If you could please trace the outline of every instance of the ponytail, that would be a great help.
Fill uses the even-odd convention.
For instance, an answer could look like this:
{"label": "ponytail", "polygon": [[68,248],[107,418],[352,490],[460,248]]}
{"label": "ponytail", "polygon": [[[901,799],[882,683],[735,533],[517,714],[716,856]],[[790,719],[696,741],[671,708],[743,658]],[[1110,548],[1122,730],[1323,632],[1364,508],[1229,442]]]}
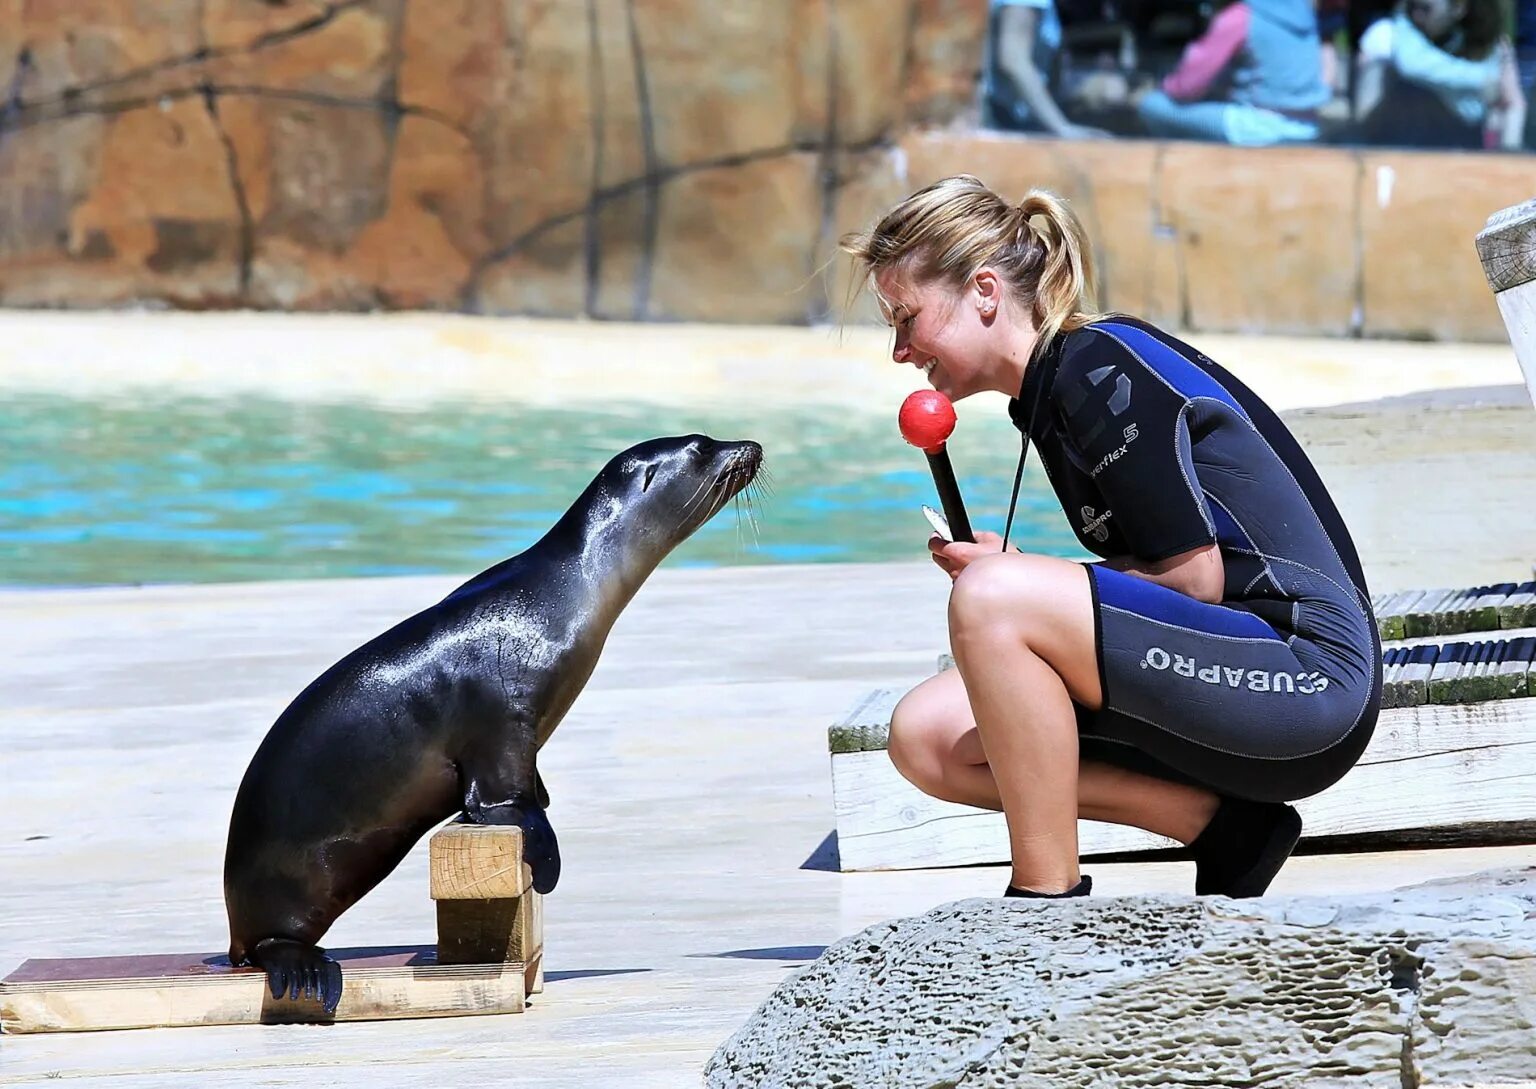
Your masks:
{"label": "ponytail", "polygon": [[1049,191],[1032,188],[1018,205],[1022,231],[1036,233],[1043,248],[1043,262],[1036,276],[1032,302],[1032,313],[1038,333],[1036,354],[1060,333],[1082,327],[1101,316],[1089,309],[1088,301],[1095,288],[1091,248],[1080,221],[1064,201]]}

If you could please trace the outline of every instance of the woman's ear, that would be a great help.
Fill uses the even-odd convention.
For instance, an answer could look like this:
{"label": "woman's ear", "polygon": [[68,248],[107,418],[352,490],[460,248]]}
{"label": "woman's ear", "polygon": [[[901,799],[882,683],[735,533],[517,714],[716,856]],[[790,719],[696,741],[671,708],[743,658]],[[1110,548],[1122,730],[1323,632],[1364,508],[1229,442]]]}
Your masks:
{"label": "woman's ear", "polygon": [[1002,300],[1002,283],[995,270],[985,266],[972,275],[972,294],[979,313],[985,319],[990,319],[996,316]]}

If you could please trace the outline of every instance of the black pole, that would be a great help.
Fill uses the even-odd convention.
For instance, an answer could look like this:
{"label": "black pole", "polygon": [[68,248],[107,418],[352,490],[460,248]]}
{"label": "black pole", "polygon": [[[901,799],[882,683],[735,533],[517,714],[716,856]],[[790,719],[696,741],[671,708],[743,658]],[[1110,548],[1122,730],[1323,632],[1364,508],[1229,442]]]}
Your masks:
{"label": "black pole", "polygon": [[925,452],[931,469],[945,516],[955,541],[974,543],[974,538],[946,449],[942,444],[936,452]]}

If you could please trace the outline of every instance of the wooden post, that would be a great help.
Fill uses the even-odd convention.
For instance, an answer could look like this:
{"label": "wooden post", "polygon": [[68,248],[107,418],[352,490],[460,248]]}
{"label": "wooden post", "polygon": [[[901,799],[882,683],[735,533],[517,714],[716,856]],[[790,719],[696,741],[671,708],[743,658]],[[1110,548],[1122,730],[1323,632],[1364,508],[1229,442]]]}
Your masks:
{"label": "wooden post", "polygon": [[430,884],[438,918],[438,963],[445,965],[481,965],[520,962],[525,965],[525,992],[534,994],[543,990],[543,941],[541,896],[531,888],[531,871],[523,861],[521,828],[452,823],[437,831],[429,842]]}
{"label": "wooden post", "polygon": [[1476,246],[1486,277],[1492,288],[1532,400],[1536,405],[1536,199],[1494,213],[1476,238]]}

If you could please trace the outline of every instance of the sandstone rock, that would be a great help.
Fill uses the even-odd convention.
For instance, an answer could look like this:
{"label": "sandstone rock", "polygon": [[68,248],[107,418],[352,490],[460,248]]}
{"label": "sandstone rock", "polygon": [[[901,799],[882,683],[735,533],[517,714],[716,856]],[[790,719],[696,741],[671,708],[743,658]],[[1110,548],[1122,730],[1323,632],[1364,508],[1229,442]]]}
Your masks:
{"label": "sandstone rock", "polygon": [[377,285],[362,279],[345,258],[370,223],[384,215],[389,201],[391,134],[387,119],[375,110],[284,99],[229,94],[220,96],[219,105],[250,214],[254,241],[248,296],[253,305],[358,308],[377,304]]}
{"label": "sandstone rock", "polygon": [[800,2],[758,5],[700,4],[678,0],[635,6],[635,17],[647,91],[643,101],[653,129],[657,164],[666,169],[716,163],[754,153],[786,150],[797,143],[819,142],[826,128],[818,116],[800,117],[798,104],[825,102],[827,77],[824,63],[807,68],[798,62],[806,42],[825,33],[825,16],[819,19],[802,14],[822,6]]}
{"label": "sandstone rock", "polygon": [[870,229],[886,211],[907,194],[906,183],[898,173],[903,158],[900,151],[881,148],[859,153],[842,152],[837,157],[838,183],[834,193],[829,228],[818,240],[815,262],[827,308],[827,317],[834,322],[885,324],[876,302],[848,256],[837,247],[843,234]]}
{"label": "sandstone rock", "polygon": [[73,239],[74,255],[59,240],[68,235],[70,211],[85,199],[96,179],[106,121],[98,116],[81,116],[10,132],[0,139],[0,176],[7,180],[0,188],[0,301],[13,306],[58,305],[58,299],[102,301],[89,292],[90,272],[116,257],[104,233],[85,232]]}
{"label": "sandstone rock", "polygon": [[815,154],[792,153],[733,166],[687,172],[670,179],[661,191],[649,316],[669,320],[751,322],[801,322],[825,308],[815,289],[813,261],[825,203]]}
{"label": "sandstone rock", "polygon": [[459,305],[473,265],[486,253],[487,243],[483,212],[483,177],[473,147],[466,136],[438,121],[412,116],[403,119],[394,139],[386,212],[363,228],[349,255],[359,280],[375,285],[384,305],[405,308],[453,308]]}
{"label": "sandstone rock", "polygon": [[570,5],[536,1],[505,7],[510,22],[507,33],[515,51],[498,97],[488,103],[471,128],[483,162],[488,184],[488,219],[493,246],[499,247],[547,222],[583,210],[592,196],[596,148],[593,141],[592,59],[586,26],[572,21]]}
{"label": "sandstone rock", "polygon": [[14,1],[0,8],[0,54],[14,59],[25,46],[31,55],[31,68],[22,87],[25,102],[42,103],[59,100],[67,90],[72,92],[110,81],[120,81],[144,71],[193,58],[200,47],[199,0],[72,0],[68,3],[30,3]]}
{"label": "sandstone rock", "polygon": [[339,5],[321,0],[290,0],[277,4],[264,0],[204,0],[202,19],[202,32],[204,41],[210,50],[230,51],[248,48],[264,40],[302,32],[309,25],[335,16]]}
{"label": "sandstone rock", "polygon": [[397,97],[405,108],[430,111],[467,130],[505,93],[512,64],[508,53],[509,29],[503,15],[504,5],[490,5],[473,0],[440,0],[434,3],[408,2],[403,18],[398,66]]}
{"label": "sandstone rock", "polygon": [[1214,331],[1347,335],[1352,331],[1359,273],[1358,242],[1347,226],[1358,167],[1353,155],[1330,148],[1273,148],[1260,150],[1174,142],[1166,145],[1158,178],[1157,202],[1160,218],[1176,235],[1189,321],[1195,328]]}
{"label": "sandstone rock", "polygon": [[402,0],[373,0],[368,4],[337,9],[329,18],[303,24],[303,31],[257,38],[257,44],[231,51],[210,61],[206,70],[215,87],[298,92],[344,98],[362,102],[377,102],[394,75],[393,43],[401,18]]}
{"label": "sandstone rock", "polygon": [[974,122],[978,82],[983,67],[989,6],[986,0],[914,0],[911,38],[906,59],[906,74],[902,81],[905,103],[905,124],[920,126],[944,126],[962,115]]}
{"label": "sandstone rock", "polygon": [[1070,1089],[1075,1086],[1260,1085],[1281,1089],[1491,1084],[1536,1076],[1536,868],[1365,896],[1275,898],[1241,901],[1163,896],[1055,902],[968,900],[870,928],[829,948],[818,960],[789,978],[709,1062],[705,1081],[711,1088],[1001,1086]]}
{"label": "sandstone rock", "polygon": [[831,130],[838,145],[858,147],[894,136],[903,119],[903,77],[910,63],[907,56],[909,36],[914,32],[909,15],[887,0],[841,0],[831,5],[826,40],[834,47],[835,79],[835,113]]}
{"label": "sandstone rock", "polygon": [[1392,335],[1452,340],[1505,340],[1506,334],[1472,241],[1492,212],[1529,198],[1533,191],[1531,161],[1528,156],[1442,155],[1406,152],[1361,153],[1357,208],[1363,267],[1363,333],[1372,336]]}
{"label": "sandstone rock", "polygon": [[642,320],[648,312],[653,275],[659,194],[649,187],[638,187],[619,196],[602,201],[588,220],[588,230],[593,233],[591,244],[596,267],[587,271],[588,276],[595,276],[595,284],[589,283],[592,316],[612,320]]}
{"label": "sandstone rock", "polygon": [[[968,131],[926,132],[972,119],[987,25],[987,0],[786,0],[781,4],[535,0],[83,0],[69,5],[0,0],[0,79],[6,128],[0,135],[0,304],[471,308],[636,319],[812,322],[841,316],[850,272],[834,243],[928,180],[966,170],[1015,195],[1036,184],[1062,192],[1085,219],[1101,269],[1102,305],[1197,329],[1504,339],[1470,242],[1489,210],[1529,196],[1525,158],[1311,149],[1263,150],[1131,141],[1079,144]],[[878,317],[865,297],[853,320]]]}
{"label": "sandstone rock", "polygon": [[179,305],[227,305],[239,296],[242,232],[233,182],[217,122],[199,99],[185,99],[105,117],[92,116],[44,122],[7,135],[0,143],[0,173],[7,178],[0,217],[0,291],[10,305],[56,305],[60,296],[90,305],[112,305],[131,298],[161,298]]}
{"label": "sandstone rock", "polygon": [[586,257],[587,224],[583,215],[560,221],[532,233],[513,250],[488,265],[471,283],[470,306],[475,311],[489,314],[541,316],[567,316],[585,311],[587,299]]}

